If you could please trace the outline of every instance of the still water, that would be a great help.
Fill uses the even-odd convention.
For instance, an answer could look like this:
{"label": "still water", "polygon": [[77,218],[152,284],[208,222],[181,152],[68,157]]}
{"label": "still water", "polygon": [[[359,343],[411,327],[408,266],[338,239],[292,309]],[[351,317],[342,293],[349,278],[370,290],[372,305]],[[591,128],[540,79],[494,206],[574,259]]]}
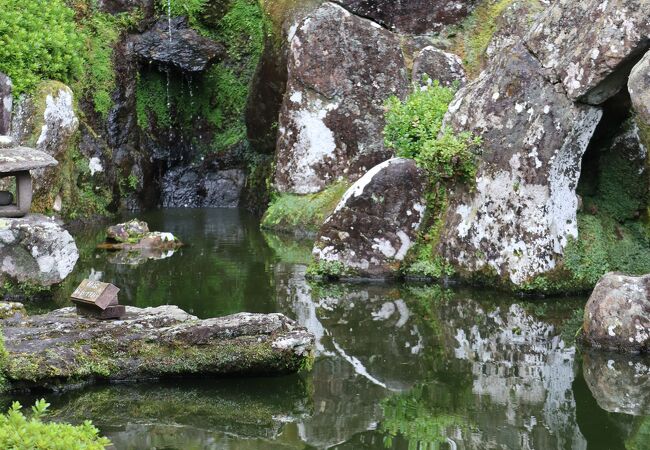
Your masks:
{"label": "still water", "polygon": [[[176,380],[153,384],[107,385],[47,396],[58,419],[78,422],[90,418],[118,449],[379,449],[526,449],[650,450],[650,360],[578,351],[573,343],[578,313],[586,298],[529,301],[486,290],[448,290],[436,286],[367,284],[321,285],[306,282],[304,273],[310,250],[309,245],[260,232],[258,221],[241,210],[207,210],[161,210],[140,215],[153,230],[173,232],[188,244],[174,254],[157,255],[163,259],[144,259],[134,255],[95,251],[95,245],[104,239],[102,226],[76,234],[82,255],[74,276],[61,291],[59,305],[65,304],[65,293],[86,276],[121,286],[121,303],[144,307],[173,303],[202,318],[244,311],[286,313],[316,334],[318,354],[312,374],[277,378]],[[20,398],[27,405],[35,398]]]}

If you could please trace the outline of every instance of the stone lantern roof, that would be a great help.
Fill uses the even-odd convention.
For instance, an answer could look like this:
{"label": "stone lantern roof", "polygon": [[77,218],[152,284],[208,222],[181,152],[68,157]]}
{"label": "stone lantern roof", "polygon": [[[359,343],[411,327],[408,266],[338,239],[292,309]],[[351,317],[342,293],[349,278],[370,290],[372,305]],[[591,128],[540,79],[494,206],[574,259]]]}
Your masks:
{"label": "stone lantern roof", "polygon": [[17,146],[19,147],[0,148],[0,173],[13,173],[34,170],[57,165],[59,163],[52,157],[44,152],[30,148]]}

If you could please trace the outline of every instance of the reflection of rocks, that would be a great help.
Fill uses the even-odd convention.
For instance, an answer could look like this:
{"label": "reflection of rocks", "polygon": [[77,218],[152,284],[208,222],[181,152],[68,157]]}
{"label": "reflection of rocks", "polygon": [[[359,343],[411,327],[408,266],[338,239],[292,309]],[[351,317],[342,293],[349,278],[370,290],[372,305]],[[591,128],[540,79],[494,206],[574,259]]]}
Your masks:
{"label": "reflection of rocks", "polygon": [[177,250],[173,248],[171,249],[151,249],[129,250],[123,250],[109,254],[107,258],[110,263],[120,265],[138,265],[143,264],[150,260],[160,260],[172,257]]}
{"label": "reflection of rocks", "polygon": [[[270,440],[277,439],[286,423],[294,423],[309,413],[308,397],[300,380],[294,377],[280,379],[263,380],[253,383],[243,380],[225,380],[219,383],[188,382],[147,384],[143,386],[123,385],[110,386],[69,393],[61,397],[50,398],[53,404],[54,419],[69,422],[79,422],[90,418],[111,440],[120,449],[169,448],[190,448],[188,442],[201,443],[196,448],[222,448],[210,444],[231,439],[253,439]],[[151,445],[148,439],[157,439],[157,446]]]}
{"label": "reflection of rocks", "polygon": [[586,383],[601,408],[609,412],[621,413],[633,415],[650,415],[650,358],[631,357],[603,352],[585,352],[583,359],[583,372]]}
{"label": "reflection of rocks", "polygon": [[597,284],[585,308],[585,319],[583,327],[583,336],[586,342],[595,347],[635,352],[646,352],[650,350],[650,274],[643,277],[632,277],[617,273],[608,273]]}
{"label": "reflection of rocks", "polygon": [[[481,432],[481,442],[499,443],[507,448],[519,448],[520,442],[526,442],[530,449],[550,448],[548,442],[555,442],[553,448],[585,449],[586,442],[576,423],[573,390],[575,348],[567,348],[552,325],[534,318],[516,303],[505,309],[499,307],[487,309],[472,301],[465,301],[440,308],[440,322],[444,329],[445,339],[453,342],[455,358],[469,362],[474,380],[472,392],[480,398],[485,397],[495,406],[490,406],[488,414],[471,414]],[[468,448],[485,448],[481,446],[468,445]],[[492,426],[497,422],[505,425],[498,427]],[[469,436],[463,436],[463,440],[471,440]]]}

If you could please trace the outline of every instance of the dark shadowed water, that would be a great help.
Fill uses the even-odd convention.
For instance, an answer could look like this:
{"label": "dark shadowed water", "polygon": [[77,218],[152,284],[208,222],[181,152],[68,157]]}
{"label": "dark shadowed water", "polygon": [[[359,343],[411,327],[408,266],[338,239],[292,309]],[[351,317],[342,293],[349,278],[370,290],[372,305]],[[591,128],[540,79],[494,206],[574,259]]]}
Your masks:
{"label": "dark shadowed water", "polygon": [[[322,285],[306,283],[304,273],[310,246],[260,232],[257,220],[239,210],[163,210],[141,215],[153,230],[173,232],[189,245],[161,260],[138,261],[137,255],[113,254],[93,250],[103,237],[101,228],[78,234],[82,257],[75,275],[63,289],[57,302],[62,306],[74,285],[88,276],[121,286],[121,302],[142,307],[173,303],[203,318],[243,311],[286,313],[316,334],[318,355],[312,374],[277,378],[176,380],[155,384],[134,384],[101,386],[45,397],[52,403],[57,419],[79,422],[89,418],[114,442],[116,449],[446,449],[520,449],[633,450],[650,449],[650,360],[577,351],[572,342],[578,325],[576,310],[585,302],[584,298],[532,302],[485,290],[447,290],[436,286],[372,285]],[[34,398],[20,398],[23,403],[33,402]]]}

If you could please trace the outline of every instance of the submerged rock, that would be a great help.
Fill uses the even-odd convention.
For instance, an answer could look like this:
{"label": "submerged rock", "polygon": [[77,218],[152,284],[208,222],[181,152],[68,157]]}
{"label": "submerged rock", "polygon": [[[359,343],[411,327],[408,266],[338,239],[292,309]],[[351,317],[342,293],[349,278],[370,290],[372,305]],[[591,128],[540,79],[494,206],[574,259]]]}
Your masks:
{"label": "submerged rock", "polygon": [[31,286],[46,287],[62,282],[72,271],[79,257],[74,238],[54,220],[40,215],[29,215],[24,218],[14,219],[0,219],[0,281],[12,281]]}
{"label": "submerged rock", "polygon": [[444,26],[458,23],[467,16],[479,2],[479,0],[438,0],[434,2],[427,0],[337,0],[344,6],[357,15],[370,18],[384,26],[401,33],[416,34],[421,34],[440,31]]}
{"label": "submerged rock", "polygon": [[522,45],[516,45],[499,54],[477,80],[460,90],[451,105],[445,121],[456,132],[469,131],[482,138],[482,151],[475,186],[472,190],[460,187],[451,192],[441,243],[441,250],[445,257],[462,271],[472,272],[489,271],[516,285],[521,285],[532,278],[556,268],[570,237],[578,237],[577,218],[578,200],[576,189],[580,174],[582,157],[602,115],[600,108],[574,103],[556,86],[546,80],[542,66]]}
{"label": "submerged rock", "polygon": [[[321,267],[324,275],[333,275],[369,277],[389,277],[395,274],[408,251],[415,242],[418,230],[423,219],[426,202],[424,196],[426,188],[426,177],[423,171],[417,167],[413,160],[402,158],[394,158],[374,167],[347,191],[333,213],[324,223],[319,233],[313,252],[316,263]],[[331,273],[332,266],[338,266],[344,273]]]}
{"label": "submerged rock", "polygon": [[650,351],[650,275],[639,277],[628,276],[618,273],[608,273],[597,284],[585,308],[583,331],[583,338],[586,343],[594,347],[629,352],[638,352],[645,353]]}
{"label": "submerged rock", "polygon": [[275,185],[281,193],[305,194],[318,192],[339,178],[357,179],[370,168],[392,156],[392,152],[384,147],[382,131],[384,126],[383,107],[385,100],[391,96],[405,97],[409,86],[407,72],[398,36],[370,21],[354,15],[340,6],[327,2],[297,26],[291,40],[288,69],[288,82],[279,121],[279,136],[277,145]]}
{"label": "submerged rock", "polygon": [[190,27],[185,17],[176,17],[169,20],[164,18],[155,23],[151,29],[140,35],[133,38],[133,50],[136,55],[143,60],[171,66],[186,72],[202,72],[216,59],[225,57],[225,50],[223,46],[209,39],[202,36]]}
{"label": "submerged rock", "polygon": [[200,320],[175,306],[141,309],[127,306],[124,319],[116,321],[101,321],[77,315],[74,308],[65,308],[43,315],[1,321],[7,352],[4,374],[13,389],[57,389],[69,385],[104,380],[136,380],[194,375],[274,375],[296,372],[310,361],[314,338],[307,330],[281,314],[255,314],[243,313],[220,318]]}
{"label": "submerged rock", "polygon": [[650,47],[650,0],[616,0],[612,1],[592,0],[559,0],[554,3],[532,29],[526,40],[526,45],[540,61],[552,82],[559,81],[571,99],[585,101],[592,104],[600,104],[618,92],[624,85],[634,61]]}

